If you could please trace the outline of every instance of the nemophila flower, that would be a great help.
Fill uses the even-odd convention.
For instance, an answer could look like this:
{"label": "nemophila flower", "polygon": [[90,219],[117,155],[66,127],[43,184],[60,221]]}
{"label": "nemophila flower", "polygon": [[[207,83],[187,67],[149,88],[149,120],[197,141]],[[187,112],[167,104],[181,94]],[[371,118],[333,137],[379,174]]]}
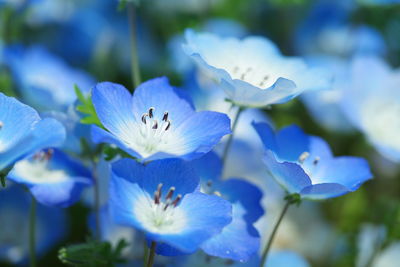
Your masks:
{"label": "nemophila flower", "polygon": [[358,235],[357,241],[357,245],[358,253],[356,258],[356,262],[355,266],[360,267],[368,266],[368,265],[377,253],[381,248],[383,243],[387,237],[387,231],[385,226],[381,225],[363,224]]}
{"label": "nemophila flower", "polygon": [[400,242],[393,242],[386,247],[376,255],[371,264],[371,266],[376,267],[397,267],[398,263],[400,259]]}
{"label": "nemophila flower", "polygon": [[196,63],[221,85],[230,100],[237,105],[241,106],[260,107],[272,104],[284,103],[295,97],[304,91],[314,89],[326,88],[329,84],[326,74],[318,70],[312,70],[308,68],[302,59],[294,57],[286,57],[281,54],[275,44],[263,37],[251,36],[243,39],[229,38],[222,38],[210,33],[196,33],[191,30],[187,30],[185,35],[186,37],[185,52],[194,59]]}
{"label": "nemophila flower", "polygon": [[353,59],[350,74],[350,78],[346,85],[342,103],[342,109],[355,127],[361,131],[381,154],[390,160],[400,162],[400,140],[399,136],[400,128],[400,94],[399,85],[400,73],[398,69],[393,70],[388,64],[378,57],[370,56],[360,56]]}
{"label": "nemophila flower", "polygon": [[82,71],[73,69],[69,66],[61,59],[47,51],[44,47],[36,46],[31,48],[13,47],[9,47],[5,49],[5,64],[9,66],[18,85],[19,92],[26,103],[41,111],[46,111],[53,110],[64,111],[75,102],[76,98],[77,99],[74,88],[75,83],[83,92],[88,92],[94,84],[94,80],[87,74]]}
{"label": "nemophila flower", "polygon": [[231,220],[232,207],[229,202],[217,196],[206,195],[198,191],[199,179],[193,169],[180,160],[170,159],[155,161],[151,162],[145,166],[131,159],[122,159],[112,165],[112,175],[110,187],[110,206],[111,212],[116,222],[133,227],[144,232],[149,240],[162,244],[166,244],[187,253],[192,253],[206,240],[220,232]]}
{"label": "nemophila flower", "polygon": [[180,158],[190,160],[199,157],[211,150],[213,146],[217,144],[223,136],[230,133],[230,119],[224,114],[206,111],[196,113],[193,108],[183,95],[170,86],[167,78],[157,78],[144,83],[137,88],[133,96],[121,85],[105,82],[96,85],[92,93],[92,100],[98,116],[101,122],[107,131],[95,126],[92,130],[92,138],[95,143],[105,142],[114,144],[128,153],[142,161],[147,161],[165,158]]}
{"label": "nemophila flower", "polygon": [[[29,226],[29,210],[31,198],[21,187],[13,185],[1,190],[0,195],[0,219],[1,223],[0,232],[0,261],[12,263],[14,267],[20,265],[26,266],[28,262],[29,243],[27,241]],[[36,230],[36,252],[38,256],[43,255],[65,236],[67,229],[67,217],[64,210],[37,205]]]}
{"label": "nemophila flower", "polygon": [[65,139],[65,130],[61,123],[54,119],[49,118],[41,119],[37,112],[32,108],[20,102],[14,98],[5,96],[4,94],[0,93],[0,170],[12,164],[16,161],[32,154],[42,149],[49,147],[53,147],[61,145]]}
{"label": "nemophila flower", "polygon": [[366,181],[372,178],[368,163],[365,159],[350,156],[334,157],[328,145],[325,141],[318,137],[306,135],[300,128],[294,125],[286,127],[275,133],[269,125],[264,123],[253,123],[254,128],[258,133],[266,149],[264,161],[270,172],[277,182],[291,194],[299,194],[301,198],[310,199],[322,199],[336,197],[356,190]]}
{"label": "nemophila flower", "polygon": [[67,207],[73,204],[79,200],[82,190],[86,187],[92,185],[92,177],[90,171],[79,162],[61,151],[56,149],[48,149],[37,153],[29,159],[18,161],[8,175],[7,178],[17,183],[27,186],[38,202],[48,206]]}

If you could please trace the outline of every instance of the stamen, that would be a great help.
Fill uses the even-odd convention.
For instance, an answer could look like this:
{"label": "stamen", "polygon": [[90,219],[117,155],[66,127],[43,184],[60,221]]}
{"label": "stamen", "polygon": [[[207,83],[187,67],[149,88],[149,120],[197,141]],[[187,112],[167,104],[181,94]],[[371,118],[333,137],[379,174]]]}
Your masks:
{"label": "stamen", "polygon": [[168,192],[166,198],[167,200],[172,198],[173,195],[175,190],[175,187],[171,187]]}
{"label": "stamen", "polygon": [[150,108],[148,113],[150,118],[153,118],[154,116],[154,111],[155,109],[156,108],[152,107]]}
{"label": "stamen", "polygon": [[160,204],[160,201],[162,193],[161,190],[163,185],[164,184],[160,183],[157,188],[157,189],[154,193],[154,203],[156,204]]}
{"label": "stamen", "polygon": [[269,76],[267,75],[265,76],[264,76],[262,81],[261,81],[259,85],[262,86],[264,86],[264,84],[269,78]]}
{"label": "stamen", "polygon": [[244,80],[246,75],[253,70],[252,69],[250,66],[249,68],[247,68],[245,72],[241,75],[241,80]]}
{"label": "stamen", "polygon": [[44,154],[44,160],[48,160],[47,161],[51,159],[54,153],[54,150],[52,149],[48,149]]}
{"label": "stamen", "polygon": [[235,66],[233,70],[234,75],[235,74],[239,71],[239,67]]}
{"label": "stamen", "polygon": [[144,124],[146,124],[146,117],[150,115],[146,113],[145,113],[143,114],[141,119]]}
{"label": "stamen", "polygon": [[213,182],[211,181],[213,180],[208,180],[206,184],[208,187],[211,187]]}
{"label": "stamen", "polygon": [[164,114],[162,120],[166,122],[168,121],[168,114],[169,116],[168,111],[164,112]]}
{"label": "stamen", "polygon": [[215,195],[219,197],[222,197],[222,195],[219,191],[215,191],[214,194]]}
{"label": "stamen", "polygon": [[4,125],[3,122],[0,121],[0,131],[2,129]]}
{"label": "stamen", "polygon": [[153,123],[152,129],[157,129],[158,128],[158,124],[157,120],[154,120],[154,125]]}
{"label": "stamen", "polygon": [[167,131],[170,127],[171,123],[168,119],[167,123],[167,127],[166,125],[165,131]]}
{"label": "stamen", "polygon": [[309,156],[310,155],[309,152],[303,152],[300,156],[298,161],[302,164],[303,162],[304,164],[304,162]]}
{"label": "stamen", "polygon": [[172,203],[173,207],[176,207],[181,199],[182,197],[181,193],[180,195],[179,193],[178,195]]}
{"label": "stamen", "polygon": [[313,162],[314,165],[317,165],[320,159],[320,157],[316,157]]}

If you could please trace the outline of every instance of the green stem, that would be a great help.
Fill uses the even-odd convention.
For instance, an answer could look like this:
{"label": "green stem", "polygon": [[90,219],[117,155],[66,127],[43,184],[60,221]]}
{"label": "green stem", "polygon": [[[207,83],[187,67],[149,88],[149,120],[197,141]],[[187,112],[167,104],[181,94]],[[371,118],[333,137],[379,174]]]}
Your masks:
{"label": "green stem", "polygon": [[141,77],[139,65],[139,59],[137,45],[136,12],[136,8],[134,4],[135,3],[128,3],[127,6],[128,18],[130,27],[131,43],[131,70],[132,80],[134,88],[138,87],[141,83]]}
{"label": "green stem", "polygon": [[245,109],[241,107],[238,107],[238,110],[233,121],[232,128],[232,132],[228,139],[224,148],[223,154],[222,155],[223,167],[224,169],[227,161],[228,154],[231,144],[233,140],[234,133],[238,123],[241,112]]}
{"label": "green stem", "polygon": [[272,245],[274,238],[281,223],[283,218],[287,211],[289,207],[289,206],[293,203],[289,200],[288,199],[274,227],[267,244],[263,251],[260,263],[260,267],[262,267],[265,265],[269,251]]}
{"label": "green stem", "polygon": [[150,251],[150,252],[147,263],[147,267],[153,267],[154,262],[155,254],[156,245],[157,243],[153,241],[151,244]]}
{"label": "green stem", "polygon": [[34,197],[32,196],[30,212],[30,216],[29,233],[29,242],[30,262],[30,267],[36,267],[36,243],[35,238],[36,218],[36,201]]}

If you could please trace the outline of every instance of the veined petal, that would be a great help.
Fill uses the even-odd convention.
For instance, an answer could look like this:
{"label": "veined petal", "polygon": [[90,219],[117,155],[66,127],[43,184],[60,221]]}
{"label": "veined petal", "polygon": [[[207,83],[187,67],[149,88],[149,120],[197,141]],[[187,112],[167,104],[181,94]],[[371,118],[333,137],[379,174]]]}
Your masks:
{"label": "veined petal", "polygon": [[322,184],[317,184],[306,187],[300,192],[301,195],[303,199],[319,200],[336,197],[343,195],[350,192],[349,189],[344,186],[337,183],[320,183]]}

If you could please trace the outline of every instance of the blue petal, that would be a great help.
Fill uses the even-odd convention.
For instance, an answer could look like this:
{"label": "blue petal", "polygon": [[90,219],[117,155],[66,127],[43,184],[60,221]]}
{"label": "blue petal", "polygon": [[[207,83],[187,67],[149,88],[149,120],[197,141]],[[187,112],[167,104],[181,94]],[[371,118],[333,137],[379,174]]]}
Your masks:
{"label": "blue petal", "polygon": [[[321,138],[314,136],[310,136],[309,139],[309,147],[307,151],[309,153],[308,157],[304,160],[302,166],[305,171],[313,174],[313,178],[315,173],[318,168],[323,168],[324,164],[329,164],[330,161],[333,157],[333,155],[328,144]],[[315,163],[315,160],[318,160],[318,164],[316,167]]]}
{"label": "blue petal", "polygon": [[180,124],[194,113],[191,103],[186,100],[186,97],[182,97],[182,93],[177,93],[175,89],[170,85],[168,79],[165,77],[161,77],[150,80],[143,83],[135,90],[133,98],[133,109],[137,120],[140,120],[142,115],[149,112],[148,111],[151,107],[155,107],[154,114],[155,118],[161,121],[165,111],[169,113],[169,118],[173,127],[179,127]]}
{"label": "blue petal", "polygon": [[62,145],[65,139],[66,135],[65,127],[55,119],[47,118],[42,120],[35,124],[34,128],[29,135],[24,138],[17,143],[13,148],[1,154],[0,155],[0,169],[1,169],[14,162],[20,159],[28,156],[42,149],[52,147],[56,147]]}
{"label": "blue petal", "polygon": [[293,162],[297,162],[300,155],[304,152],[309,151],[309,137],[299,127],[295,125],[291,125],[280,130],[276,135],[276,140],[278,145],[279,151],[278,155],[281,160]]}
{"label": "blue petal", "polygon": [[195,160],[191,161],[195,169],[201,180],[202,184],[206,184],[210,181],[214,181],[218,180],[221,176],[222,174],[222,162],[218,155],[215,152],[211,151],[200,158]]}
{"label": "blue petal", "polygon": [[96,84],[92,91],[92,98],[93,104],[99,119],[106,129],[108,130],[119,139],[128,140],[132,133],[137,130],[135,116],[132,104],[132,96],[126,88],[118,84],[107,82]]}
{"label": "blue petal", "polygon": [[179,250],[189,253],[194,252],[204,241],[221,232],[222,229],[232,221],[232,207],[229,202],[219,197],[198,193],[187,194],[179,205],[187,214],[187,224],[186,229],[182,229],[182,233],[173,235],[148,234],[149,238],[155,241],[163,241]]}
{"label": "blue petal", "polygon": [[260,238],[256,229],[250,224],[248,224],[244,218],[246,211],[241,204],[237,203],[232,205],[233,217],[232,222],[223,229],[221,233],[214,236],[202,244],[201,248],[209,255],[230,259],[243,262],[248,260],[252,255],[256,254],[260,246]]}
{"label": "blue petal", "polygon": [[256,131],[266,149],[273,151],[274,153],[278,153],[278,147],[274,131],[270,125],[266,123],[262,122],[257,123],[253,121],[252,125]]}
{"label": "blue petal", "polygon": [[261,200],[263,195],[260,189],[247,181],[240,179],[231,179],[233,178],[223,181],[222,181],[215,186],[215,190],[219,191],[222,195],[223,198],[233,203],[240,203],[246,211],[243,216],[245,220],[249,223],[254,223],[264,214],[264,210],[261,205]]}
{"label": "blue petal", "polygon": [[271,174],[280,185],[290,193],[299,193],[304,188],[311,185],[311,181],[308,176],[300,166],[294,163],[285,162],[281,163],[277,161],[273,153],[267,150],[264,157],[264,162],[269,170]]}
{"label": "blue petal", "polygon": [[368,180],[372,178],[372,174],[370,170],[368,162],[364,158],[350,157],[338,157],[327,161],[321,167],[316,169],[311,178],[313,182],[313,184],[318,183],[336,183],[344,186],[350,191],[357,190],[361,184]]}
{"label": "blue petal", "polygon": [[184,252],[173,247],[165,243],[164,243],[160,242],[162,243],[157,243],[156,249],[156,253],[159,255],[171,257],[173,257],[185,255],[192,254],[190,253]]}
{"label": "blue petal", "polygon": [[5,96],[3,93],[0,93],[0,121],[2,125],[0,132],[0,153],[2,153],[13,146],[23,138],[28,135],[33,126],[40,120],[38,113],[32,108],[20,102],[14,98]]}
{"label": "blue petal", "polygon": [[155,191],[156,191],[159,184],[162,184],[162,195],[165,197],[171,187],[175,187],[175,195],[179,194],[184,195],[195,191],[199,184],[199,179],[193,168],[187,163],[181,160],[175,159],[167,159],[154,161],[144,165],[134,160],[128,159],[123,159],[112,164],[112,169],[113,175],[129,181],[133,183],[137,183],[152,196]]}
{"label": "blue petal", "polygon": [[340,196],[349,192],[350,192],[349,189],[342,185],[335,183],[322,183],[320,184],[312,185],[305,188],[300,192],[302,198],[315,200],[331,198],[335,197]]}
{"label": "blue petal", "polygon": [[141,156],[135,151],[130,148],[116,136],[111,133],[104,130],[99,127],[92,125],[91,130],[91,134],[92,140],[95,144],[106,143],[113,144],[115,145],[129,154],[133,157],[137,158],[141,158]]}
{"label": "blue petal", "polygon": [[224,136],[231,133],[230,126],[230,120],[228,116],[222,113],[207,111],[198,112],[182,123],[176,130],[183,137],[183,141],[176,145],[176,150],[180,149],[189,152],[181,157],[184,159],[189,160],[197,158],[204,154],[209,152],[221,139]]}

